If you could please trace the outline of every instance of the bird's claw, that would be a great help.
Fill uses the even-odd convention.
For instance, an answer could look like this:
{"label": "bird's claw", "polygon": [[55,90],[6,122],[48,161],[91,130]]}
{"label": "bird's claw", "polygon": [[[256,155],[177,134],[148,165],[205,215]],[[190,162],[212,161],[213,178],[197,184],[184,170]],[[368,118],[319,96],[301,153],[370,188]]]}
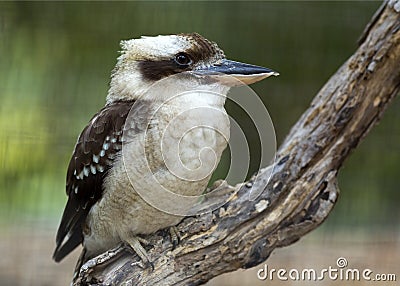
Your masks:
{"label": "bird's claw", "polygon": [[180,241],[180,238],[178,230],[176,226],[173,226],[169,228],[169,233],[172,245],[172,250],[174,250],[176,248]]}

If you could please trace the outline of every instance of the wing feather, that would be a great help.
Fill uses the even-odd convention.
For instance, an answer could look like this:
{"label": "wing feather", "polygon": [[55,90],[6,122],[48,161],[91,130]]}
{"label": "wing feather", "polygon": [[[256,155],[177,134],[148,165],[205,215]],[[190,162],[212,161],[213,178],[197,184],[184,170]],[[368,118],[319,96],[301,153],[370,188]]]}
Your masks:
{"label": "wing feather", "polygon": [[108,170],[112,167],[113,159],[120,152],[122,146],[120,139],[125,122],[134,101],[119,101],[112,104],[107,105],[94,116],[79,136],[77,143],[68,167],[66,182],[66,190],[68,197],[68,201],[64,210],[63,214],[56,238],[56,248],[53,255],[53,259],[58,262],[60,261],[80,244],[83,240],[82,228],[86,220],[88,214],[92,206],[101,199],[103,191],[103,182]]}

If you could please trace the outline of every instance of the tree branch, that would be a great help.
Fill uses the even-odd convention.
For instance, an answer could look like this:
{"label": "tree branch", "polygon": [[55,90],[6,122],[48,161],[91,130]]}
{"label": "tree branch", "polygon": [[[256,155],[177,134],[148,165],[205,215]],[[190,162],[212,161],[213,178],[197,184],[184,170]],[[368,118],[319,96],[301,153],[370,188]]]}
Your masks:
{"label": "tree branch", "polygon": [[[149,257],[154,263],[154,269],[141,267],[139,258],[126,250],[118,249],[119,253],[113,261],[106,266],[84,269],[83,286],[95,282],[101,285],[153,285],[162,281],[162,285],[199,285],[220,274],[242,268],[249,268],[264,262],[275,248],[292,244],[307,233],[314,229],[326,219],[336,202],[339,192],[337,181],[338,170],[350,153],[380,119],[388,105],[400,89],[400,1],[389,1],[382,5],[366,28],[358,49],[330,79],[320,91],[295,125],[278,151],[276,163],[272,168],[263,169],[247,183],[235,186],[223,185],[225,191],[237,190],[237,194],[228,203],[212,212],[199,216],[185,218],[177,227],[182,240],[174,250],[168,237],[163,230],[146,238],[150,243],[148,250]],[[249,201],[249,192],[251,188],[262,193],[253,201]],[[115,252],[109,252],[104,256],[112,256]],[[272,170],[272,177],[268,183],[268,177]]]}

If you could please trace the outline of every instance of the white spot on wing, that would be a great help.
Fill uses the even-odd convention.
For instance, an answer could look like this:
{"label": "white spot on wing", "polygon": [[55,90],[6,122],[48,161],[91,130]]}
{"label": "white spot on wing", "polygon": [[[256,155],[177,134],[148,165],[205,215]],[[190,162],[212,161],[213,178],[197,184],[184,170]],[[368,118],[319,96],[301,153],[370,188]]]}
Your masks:
{"label": "white spot on wing", "polygon": [[104,150],[108,150],[109,148],[109,143],[104,143],[102,147]]}
{"label": "white spot on wing", "polygon": [[101,150],[100,153],[100,157],[104,157],[105,153],[105,150]]}
{"label": "white spot on wing", "polygon": [[83,175],[83,171],[81,171],[79,175],[78,174],[77,179],[83,179],[84,173]]}
{"label": "white spot on wing", "polygon": [[97,155],[93,155],[93,161],[94,163],[98,163],[99,161],[99,156]]}
{"label": "white spot on wing", "polygon": [[100,165],[97,165],[97,170],[100,172],[104,172],[104,167]]}
{"label": "white spot on wing", "polygon": [[95,166],[91,164],[90,167],[91,172],[92,174],[96,174],[96,167]]}
{"label": "white spot on wing", "polygon": [[89,175],[89,168],[85,166],[83,170],[84,176],[88,177]]}
{"label": "white spot on wing", "polygon": [[74,189],[74,193],[77,194],[78,192],[78,187],[75,187]]}

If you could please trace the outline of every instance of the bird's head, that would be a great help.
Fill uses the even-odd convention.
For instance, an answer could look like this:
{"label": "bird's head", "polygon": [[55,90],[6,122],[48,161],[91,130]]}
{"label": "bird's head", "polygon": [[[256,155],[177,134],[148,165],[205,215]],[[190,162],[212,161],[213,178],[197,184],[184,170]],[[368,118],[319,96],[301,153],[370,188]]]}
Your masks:
{"label": "bird's head", "polygon": [[193,80],[198,79],[203,79],[202,84],[216,84],[225,88],[226,93],[230,86],[241,84],[250,84],[261,80],[272,75],[279,75],[278,73],[270,69],[258,66],[227,60],[223,52],[215,43],[208,40],[196,33],[191,34],[163,35],[152,37],[143,37],[136,39],[121,41],[121,46],[122,50],[112,74],[109,92],[107,98],[108,103],[118,100],[127,99],[137,99],[143,95],[152,85],[159,81],[172,76],[182,74],[189,75]]}

